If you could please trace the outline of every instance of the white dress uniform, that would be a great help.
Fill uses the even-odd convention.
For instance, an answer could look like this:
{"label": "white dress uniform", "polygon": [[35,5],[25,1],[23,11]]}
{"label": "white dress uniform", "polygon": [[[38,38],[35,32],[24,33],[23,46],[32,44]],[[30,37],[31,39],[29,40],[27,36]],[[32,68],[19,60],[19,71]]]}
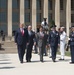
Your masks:
{"label": "white dress uniform", "polygon": [[41,25],[44,29],[49,29],[47,22],[46,21],[46,26],[43,20],[42,22]]}
{"label": "white dress uniform", "polygon": [[60,39],[60,47],[61,59],[64,59],[65,54],[65,50],[66,38],[66,32],[64,30],[62,34],[61,32]]}

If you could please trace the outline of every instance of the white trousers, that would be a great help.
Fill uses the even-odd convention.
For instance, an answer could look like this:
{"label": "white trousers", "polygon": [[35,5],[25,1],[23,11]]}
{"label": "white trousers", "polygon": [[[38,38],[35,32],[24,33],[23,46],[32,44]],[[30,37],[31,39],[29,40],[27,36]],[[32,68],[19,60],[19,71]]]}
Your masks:
{"label": "white trousers", "polygon": [[61,59],[64,59],[65,53],[65,43],[61,41],[60,42],[60,49]]}

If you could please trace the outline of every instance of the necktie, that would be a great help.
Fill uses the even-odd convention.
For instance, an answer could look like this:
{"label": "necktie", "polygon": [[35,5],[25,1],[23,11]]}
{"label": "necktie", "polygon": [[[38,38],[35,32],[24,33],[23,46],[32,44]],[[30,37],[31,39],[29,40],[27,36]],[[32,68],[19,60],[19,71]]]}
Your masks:
{"label": "necktie", "polygon": [[22,32],[22,37],[24,34],[24,30],[22,28],[21,34]]}

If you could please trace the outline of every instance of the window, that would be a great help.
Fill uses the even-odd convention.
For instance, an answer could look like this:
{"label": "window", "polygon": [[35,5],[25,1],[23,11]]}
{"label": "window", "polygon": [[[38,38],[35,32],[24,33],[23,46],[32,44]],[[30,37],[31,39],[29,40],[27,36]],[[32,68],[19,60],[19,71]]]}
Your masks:
{"label": "window", "polygon": [[19,13],[17,12],[13,12],[12,15],[12,22],[19,22]]}
{"label": "window", "polygon": [[50,23],[51,19],[52,21],[52,13],[49,13],[48,19]]}
{"label": "window", "polygon": [[71,0],[71,9],[74,10],[74,0]]}
{"label": "window", "polygon": [[19,7],[20,3],[19,5],[20,1],[19,3],[20,0],[12,0],[12,22],[15,23],[19,23]]}
{"label": "window", "polygon": [[7,13],[5,12],[0,12],[0,22],[6,22],[7,20]]}
{"label": "window", "polygon": [[60,0],[60,10],[63,10],[63,8],[64,4],[63,6],[64,1],[62,0]]}
{"label": "window", "polygon": [[37,13],[37,22],[41,23],[41,13]]}
{"label": "window", "polygon": [[41,10],[41,0],[37,0],[37,9],[40,10]]}
{"label": "window", "polygon": [[52,10],[52,0],[49,0],[48,2],[48,6],[49,10]]}
{"label": "window", "polygon": [[14,9],[18,9],[19,7],[19,0],[12,0],[12,8]]}
{"label": "window", "polygon": [[0,23],[6,23],[7,21],[7,10],[6,12],[7,4],[7,0],[0,0],[0,9],[2,9],[0,12]]}
{"label": "window", "polygon": [[24,5],[25,3],[25,8],[28,9],[30,9],[30,0],[25,0],[24,3],[25,1]]}
{"label": "window", "polygon": [[71,14],[71,22],[74,23],[74,14]]}
{"label": "window", "polygon": [[19,25],[17,24],[13,24],[12,27],[12,31],[14,31],[18,29],[19,27]]}
{"label": "window", "polygon": [[6,8],[7,4],[7,0],[0,0],[0,8]]}
{"label": "window", "polygon": [[7,25],[5,24],[1,24],[0,27],[0,32],[2,29],[5,35],[7,32]]}
{"label": "window", "polygon": [[25,13],[25,22],[30,22],[30,13]]}

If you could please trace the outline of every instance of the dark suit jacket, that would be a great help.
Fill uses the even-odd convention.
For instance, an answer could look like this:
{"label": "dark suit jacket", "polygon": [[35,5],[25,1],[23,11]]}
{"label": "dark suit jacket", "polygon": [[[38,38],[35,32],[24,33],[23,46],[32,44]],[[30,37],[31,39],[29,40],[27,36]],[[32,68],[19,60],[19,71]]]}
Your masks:
{"label": "dark suit jacket", "polygon": [[70,38],[69,43],[70,45],[74,45],[74,33],[72,32],[71,31],[69,38]]}
{"label": "dark suit jacket", "polygon": [[35,34],[32,30],[31,33],[31,34],[30,36],[28,32],[28,43],[32,45],[34,44],[35,38]]}
{"label": "dark suit jacket", "polygon": [[49,44],[52,46],[58,46],[56,45],[60,44],[60,36],[58,32],[56,30],[54,34],[53,31],[50,31],[49,36]]}
{"label": "dark suit jacket", "polygon": [[26,29],[24,29],[24,35],[22,37],[22,34],[20,30],[20,28],[16,31],[15,36],[15,43],[17,43],[19,45],[25,44],[25,46],[28,40],[28,33]]}

